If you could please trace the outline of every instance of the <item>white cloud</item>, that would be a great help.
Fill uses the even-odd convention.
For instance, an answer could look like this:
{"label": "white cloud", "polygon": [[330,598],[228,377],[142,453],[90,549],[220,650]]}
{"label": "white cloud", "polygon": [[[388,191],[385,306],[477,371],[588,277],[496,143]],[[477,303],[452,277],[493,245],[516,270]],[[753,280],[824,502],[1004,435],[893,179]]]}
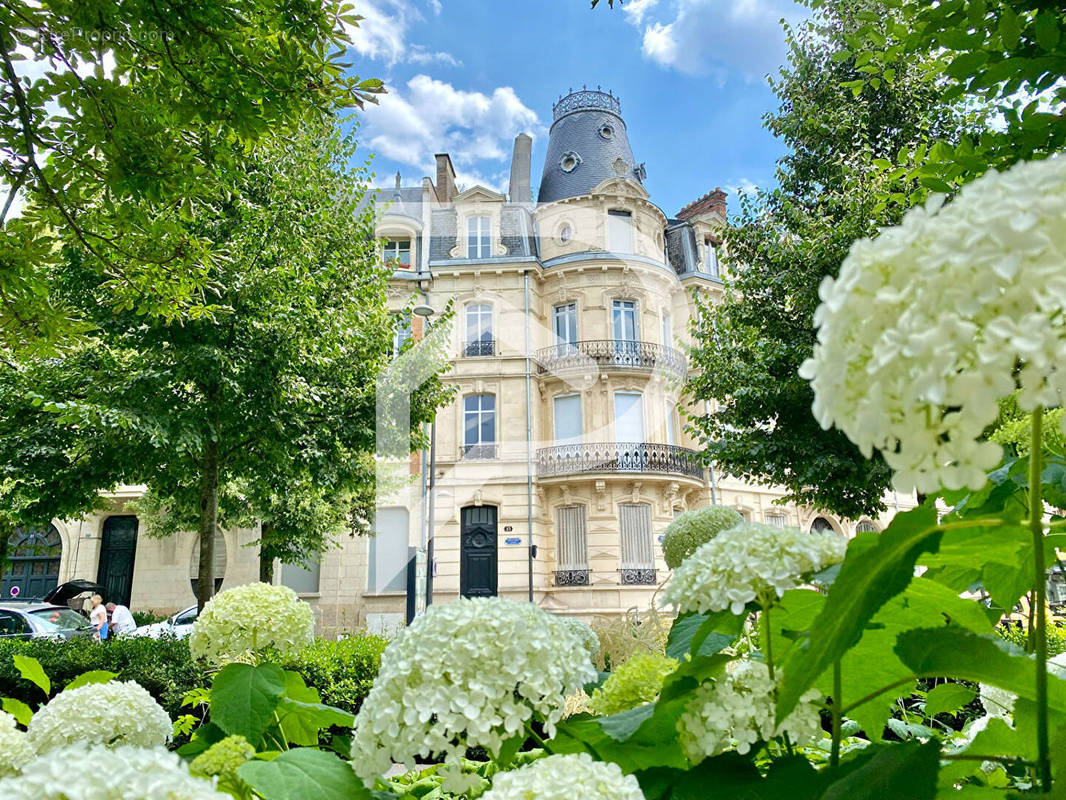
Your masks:
{"label": "white cloud", "polygon": [[426,175],[434,173],[434,153],[448,152],[458,173],[457,181],[468,186],[477,183],[499,189],[506,185],[507,173],[514,137],[522,131],[535,136],[543,133],[544,127],[535,112],[523,104],[511,87],[496,87],[491,94],[461,90],[446,82],[421,74],[408,81],[405,88],[396,89],[381,98],[379,105],[368,107],[362,118],[361,142],[371,150],[389,159],[418,168]]}
{"label": "white cloud", "polygon": [[738,197],[746,195],[752,195],[757,193],[759,188],[756,183],[747,178],[743,177],[738,180],[736,184],[723,186],[725,192],[731,196]]}
{"label": "white cloud", "polygon": [[642,52],[645,57],[661,66],[696,76],[713,75],[724,81],[730,74],[738,73],[746,80],[756,80],[773,71],[785,61],[784,35],[779,20],[783,17],[793,22],[802,17],[802,9],[792,0],[674,0],[668,11],[658,7],[658,0],[636,0],[626,18],[635,26],[643,29]]}
{"label": "white cloud", "polygon": [[[461,63],[446,52],[431,52],[424,45],[407,43],[408,32],[412,23],[424,20],[422,13],[410,3],[399,0],[356,0],[354,12],[363,18],[357,26],[348,26],[347,31],[352,41],[351,47],[360,55],[370,59],[381,60],[390,66],[403,62],[424,63],[441,63],[456,67]],[[440,0],[430,0],[430,7],[435,15],[441,12]]]}
{"label": "white cloud", "polygon": [[622,10],[629,22],[637,26],[642,24],[645,16],[650,10],[658,4],[659,0],[631,0],[622,6]]}

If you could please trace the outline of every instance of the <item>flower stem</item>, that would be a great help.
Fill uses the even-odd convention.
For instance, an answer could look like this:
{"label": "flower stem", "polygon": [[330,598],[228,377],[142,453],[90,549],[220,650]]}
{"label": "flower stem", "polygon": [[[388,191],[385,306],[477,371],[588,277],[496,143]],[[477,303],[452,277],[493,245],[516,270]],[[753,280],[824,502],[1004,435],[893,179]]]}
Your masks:
{"label": "flower stem", "polygon": [[833,769],[839,766],[840,749],[841,745],[842,711],[843,706],[842,697],[842,666],[841,661],[838,657],[833,666],[833,692],[831,713],[832,717],[832,737],[830,759],[830,768]]}
{"label": "flower stem", "polygon": [[1029,526],[1033,537],[1035,629],[1037,731],[1037,779],[1042,791],[1047,792],[1051,790],[1051,777],[1048,722],[1047,630],[1046,607],[1047,580],[1044,547],[1042,486],[1042,426],[1043,408],[1039,406],[1032,412],[1030,461],[1029,466]]}

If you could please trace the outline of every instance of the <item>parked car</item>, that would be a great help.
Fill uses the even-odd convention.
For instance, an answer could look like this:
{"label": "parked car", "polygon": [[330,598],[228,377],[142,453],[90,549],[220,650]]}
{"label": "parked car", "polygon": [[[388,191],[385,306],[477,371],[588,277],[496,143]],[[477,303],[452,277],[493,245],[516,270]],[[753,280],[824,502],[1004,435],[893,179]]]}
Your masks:
{"label": "parked car", "polygon": [[0,639],[18,638],[22,639],[39,638],[67,639],[90,635],[92,630],[90,623],[85,617],[68,607],[55,605],[49,603],[12,601],[0,603]]}
{"label": "parked car", "polygon": [[164,621],[138,627],[129,635],[157,638],[164,636],[172,636],[179,639],[183,639],[190,635],[198,614],[198,607],[193,605],[175,614]]}

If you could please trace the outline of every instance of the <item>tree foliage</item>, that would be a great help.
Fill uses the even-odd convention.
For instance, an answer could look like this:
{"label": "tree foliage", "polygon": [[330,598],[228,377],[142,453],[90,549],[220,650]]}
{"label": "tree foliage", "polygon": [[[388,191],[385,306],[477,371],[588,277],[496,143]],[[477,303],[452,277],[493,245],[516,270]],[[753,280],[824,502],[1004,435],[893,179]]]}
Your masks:
{"label": "tree foliage", "polygon": [[[743,199],[736,223],[724,231],[730,276],[722,303],[702,303],[695,325],[693,361],[700,371],[687,388],[692,399],[716,401],[716,413],[693,420],[712,457],[723,471],[741,478],[785,487],[789,500],[854,518],[880,513],[891,475],[879,456],[867,461],[839,430],[823,431],[811,414],[812,391],[796,370],[814,349],[813,317],[821,279],[836,272],[852,242],[898,220],[902,208],[923,198],[924,190],[911,175],[888,175],[875,164],[932,137],[952,140],[975,122],[926,78],[926,68],[899,54],[885,61],[895,72],[895,81],[852,85],[863,73],[864,59],[853,54],[847,43],[855,30],[871,26],[879,30],[885,50],[899,14],[881,0],[841,0],[817,4],[815,16],[788,32],[789,63],[771,83],[781,105],[765,118],[766,127],[790,147],[777,166],[777,187]],[[880,200],[891,192],[907,199],[889,207]]]}
{"label": "tree foliage", "polygon": [[[50,292],[45,277],[63,245],[76,244],[86,253],[86,263],[107,279],[106,305],[167,318],[210,313],[214,263],[225,256],[213,239],[189,221],[221,210],[225,188],[221,179],[265,133],[296,124],[324,120],[341,107],[360,106],[383,88],[381,82],[350,76],[342,59],[346,27],[360,20],[342,0],[231,0],[161,3],[150,0],[15,0],[0,7],[0,186],[6,186],[0,221],[0,343],[17,346],[51,341],[58,333],[82,329]],[[27,201],[20,217],[8,219],[18,194]]]}

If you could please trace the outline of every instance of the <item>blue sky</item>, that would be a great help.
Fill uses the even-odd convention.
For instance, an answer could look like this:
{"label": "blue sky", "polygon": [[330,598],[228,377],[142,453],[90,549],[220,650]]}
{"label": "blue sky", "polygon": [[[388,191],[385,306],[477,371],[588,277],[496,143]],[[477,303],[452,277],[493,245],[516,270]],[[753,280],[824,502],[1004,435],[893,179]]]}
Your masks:
{"label": "blue sky", "polygon": [[408,186],[431,174],[434,152],[450,152],[461,183],[505,189],[513,137],[522,130],[534,136],[533,183],[538,184],[555,99],[572,88],[603,86],[620,97],[634,156],[646,164],[651,198],[669,214],[718,185],[731,192],[772,182],[774,163],[784,150],[762,127],[761,115],[777,105],[764,77],[782,63],[785,43],[779,19],[799,19],[802,9],[790,0],[631,0],[611,11],[604,0],[594,12],[581,0],[353,0],[365,22],[351,32],[354,42],[351,54],[358,75],[385,79],[390,93],[361,116],[360,144],[373,153],[377,183],[390,185],[397,169]]}

